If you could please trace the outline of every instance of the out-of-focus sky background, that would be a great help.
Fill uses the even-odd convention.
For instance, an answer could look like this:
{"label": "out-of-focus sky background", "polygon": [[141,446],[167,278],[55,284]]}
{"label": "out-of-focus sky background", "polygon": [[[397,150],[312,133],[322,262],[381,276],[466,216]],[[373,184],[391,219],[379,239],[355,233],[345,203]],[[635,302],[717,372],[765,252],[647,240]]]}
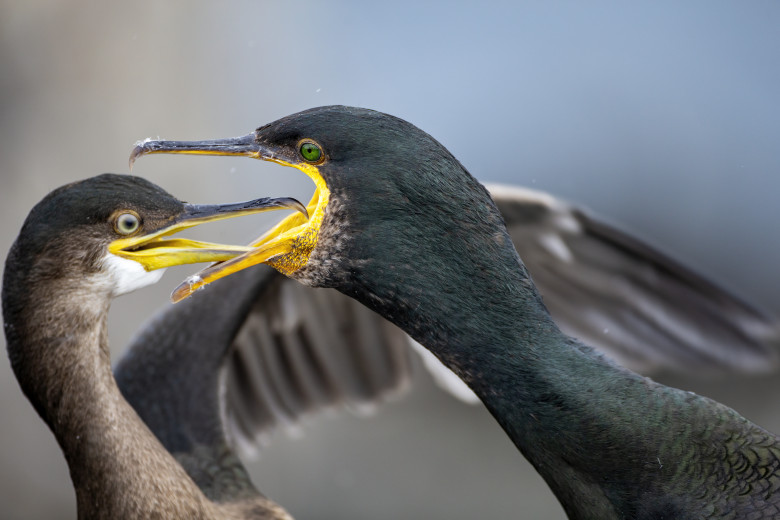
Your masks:
{"label": "out-of-focus sky background", "polygon": [[[518,184],[548,191],[589,208],[695,267],[768,312],[780,315],[780,4],[774,1],[736,2],[403,2],[164,2],[5,1],[0,4],[0,247],[4,257],[30,208],[56,186],[106,171],[125,172],[132,143],[141,138],[199,139],[242,135],[281,116],[318,105],[345,104],[373,108],[407,119],[439,139],[480,180]],[[411,397],[380,409],[374,417],[333,416],[311,421],[297,439],[277,435],[252,467],[258,487],[301,519],[490,518],[564,519],[564,514],[549,491],[484,410],[463,405],[440,392],[421,371]],[[66,466],[52,435],[21,394],[5,356],[0,361],[0,499],[3,518],[75,518],[75,502]],[[308,198],[314,187],[304,175],[249,159],[153,156],[139,160],[134,171],[191,202],[226,202],[266,195]],[[724,401],[763,426],[780,432],[780,375],[702,382],[666,378],[669,382]],[[115,357],[147,316],[166,303],[169,291],[194,268],[171,269],[158,286],[117,300],[110,321]],[[259,233],[266,220],[201,229],[202,236],[246,242]]]}

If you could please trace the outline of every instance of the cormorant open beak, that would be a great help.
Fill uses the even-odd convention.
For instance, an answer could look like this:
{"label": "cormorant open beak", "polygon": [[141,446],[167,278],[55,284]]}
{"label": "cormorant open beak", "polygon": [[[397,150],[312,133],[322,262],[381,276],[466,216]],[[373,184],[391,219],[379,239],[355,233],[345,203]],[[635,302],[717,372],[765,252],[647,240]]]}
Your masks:
{"label": "cormorant open beak", "polygon": [[251,247],[218,244],[180,238],[170,239],[166,237],[186,229],[205,223],[278,209],[294,209],[304,218],[308,218],[308,214],[304,206],[298,201],[292,198],[262,198],[242,203],[215,205],[200,205],[184,204],[184,211],[174,218],[172,222],[164,227],[144,234],[114,240],[108,247],[110,253],[138,262],[148,271],[184,264],[206,262],[222,262],[252,251]]}
{"label": "cormorant open beak", "polygon": [[301,170],[315,182],[315,191],[306,209],[310,217],[305,217],[303,213],[296,213],[288,216],[251,244],[247,251],[228,260],[212,265],[186,281],[174,290],[172,297],[173,302],[180,301],[208,283],[259,263],[268,263],[284,274],[289,275],[304,266],[317,242],[318,233],[329,197],[329,191],[316,165],[300,162],[288,162],[270,147],[258,142],[254,133],[240,137],[216,140],[188,141],[144,140],[137,143],[131,154],[129,162],[131,168],[137,158],[144,155],[160,153],[229,156],[244,156],[273,162]]}

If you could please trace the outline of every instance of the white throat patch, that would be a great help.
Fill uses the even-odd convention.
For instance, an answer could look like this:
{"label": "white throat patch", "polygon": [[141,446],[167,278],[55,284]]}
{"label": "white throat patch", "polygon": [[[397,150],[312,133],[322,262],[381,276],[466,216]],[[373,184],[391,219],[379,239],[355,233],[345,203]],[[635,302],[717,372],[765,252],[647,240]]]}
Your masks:
{"label": "white throat patch", "polygon": [[125,294],[158,282],[164,273],[165,268],[152,271],[146,271],[142,265],[138,262],[120,257],[111,253],[107,253],[103,260],[109,274],[113,285],[112,292],[113,296]]}

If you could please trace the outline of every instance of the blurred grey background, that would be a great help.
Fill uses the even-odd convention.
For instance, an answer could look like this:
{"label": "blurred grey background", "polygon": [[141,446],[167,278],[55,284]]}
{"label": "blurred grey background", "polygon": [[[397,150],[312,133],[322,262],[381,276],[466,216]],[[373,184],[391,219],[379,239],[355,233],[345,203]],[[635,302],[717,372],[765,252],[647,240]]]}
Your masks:
{"label": "blurred grey background", "polygon": [[[548,191],[589,208],[710,276],[756,305],[780,316],[780,205],[780,5],[776,2],[546,2],[464,3],[261,2],[199,3],[180,1],[102,2],[41,0],[28,2],[3,1],[0,5],[0,247],[4,257],[30,208],[57,185],[108,171],[127,172],[127,158],[134,142],[142,138],[197,139],[244,135],[261,124],[302,109],[325,104],[347,104],[377,109],[405,118],[440,139],[480,180],[519,184]],[[336,415],[309,421],[296,438],[277,434],[252,467],[258,487],[301,519],[490,518],[564,519],[552,494],[483,409],[460,404],[438,390],[420,370],[412,394],[366,418]],[[75,502],[65,463],[51,434],[22,396],[4,355],[0,365],[0,514],[4,518],[75,518]],[[297,171],[246,159],[154,156],[139,160],[134,171],[191,202],[226,202],[264,195],[310,197],[312,183]],[[722,400],[767,428],[780,432],[780,375],[712,381],[662,380]],[[166,303],[170,290],[195,268],[172,269],[157,286],[119,299],[109,319],[115,358],[142,321]],[[245,242],[259,234],[268,221],[259,219],[203,228],[200,236]]]}

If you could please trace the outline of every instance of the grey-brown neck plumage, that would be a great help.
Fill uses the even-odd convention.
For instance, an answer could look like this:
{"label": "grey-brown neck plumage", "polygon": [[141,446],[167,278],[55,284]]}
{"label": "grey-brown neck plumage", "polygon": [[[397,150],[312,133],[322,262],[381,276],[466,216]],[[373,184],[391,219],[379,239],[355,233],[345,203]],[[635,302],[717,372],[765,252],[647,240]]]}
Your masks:
{"label": "grey-brown neck plumage", "polygon": [[[780,451],[777,437],[752,424],[724,406],[693,394],[661,386],[618,366],[560,332],[553,323],[511,243],[498,214],[484,190],[447,152],[430,142],[431,153],[415,149],[409,153],[415,163],[371,157],[372,164],[353,166],[363,177],[334,176],[330,181],[331,201],[323,232],[349,235],[323,256],[313,255],[314,262],[336,266],[328,283],[392,320],[440,358],[473,388],[517,445],[547,481],[572,519],[743,518],[750,512],[756,518],[777,518],[780,501]],[[368,177],[372,167],[392,179],[392,192]],[[426,146],[422,135],[408,147]],[[385,190],[377,197],[377,186]]]}
{"label": "grey-brown neck plumage", "polygon": [[130,518],[157,514],[161,518],[211,518],[210,506],[194,484],[154,437],[119,393],[111,372],[106,331],[106,318],[110,299],[97,278],[85,277],[71,284],[66,277],[55,284],[45,277],[9,272],[7,267],[4,288],[4,306],[9,355],[23,390],[54,433],[67,459],[76,493],[80,518]]}

